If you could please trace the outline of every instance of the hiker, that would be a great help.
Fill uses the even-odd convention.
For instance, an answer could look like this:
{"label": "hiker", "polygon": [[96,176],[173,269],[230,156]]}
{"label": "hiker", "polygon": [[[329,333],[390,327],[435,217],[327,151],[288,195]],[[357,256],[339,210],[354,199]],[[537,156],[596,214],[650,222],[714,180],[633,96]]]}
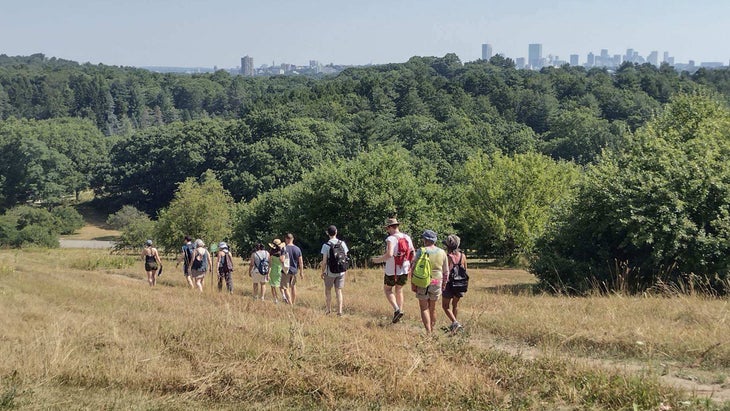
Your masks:
{"label": "hiker", "polygon": [[[446,275],[446,284],[442,294],[442,307],[446,315],[453,323],[444,331],[454,333],[463,327],[457,319],[458,313],[458,304],[460,300],[465,294],[464,287],[460,285],[454,286],[454,282],[450,275]],[[460,238],[453,234],[447,237],[444,241],[447,250],[448,262],[448,273],[451,273],[455,266],[461,266],[465,271],[467,267],[467,259],[465,254],[459,249],[460,243]]]}
{"label": "hiker", "polygon": [[425,230],[422,235],[424,247],[418,249],[414,260],[415,268],[412,264],[409,274],[409,278],[413,278],[414,274],[414,270],[417,270],[419,265],[419,259],[424,252],[430,262],[430,282],[424,287],[417,286],[412,283],[411,288],[416,294],[418,300],[421,318],[427,333],[431,333],[436,323],[436,318],[435,307],[445,285],[445,281],[442,281],[444,273],[448,273],[448,269],[447,256],[445,251],[435,245],[437,238],[437,234],[431,230]]}
{"label": "hiker", "polygon": [[153,243],[152,240],[147,240],[144,248],[142,252],[142,258],[144,261],[144,267],[147,277],[148,282],[151,287],[156,285],[156,276],[158,268],[162,266],[158,251],[157,249],[153,247]]}
{"label": "hiker", "polygon": [[210,254],[205,247],[205,244],[202,239],[196,239],[195,243],[195,247],[192,258],[191,269],[191,275],[193,278],[196,288],[202,293],[204,280],[206,274],[209,269],[212,273],[212,264]]}
{"label": "hiker", "polygon": [[229,247],[226,242],[220,242],[218,246],[218,250],[216,254],[216,266],[218,270],[218,292],[222,291],[222,286],[224,279],[225,281],[227,290],[231,295],[233,292],[233,282],[232,278],[233,264],[232,256],[230,252]]}
{"label": "hiker", "polygon": [[407,282],[409,270],[414,251],[412,240],[408,235],[400,232],[399,227],[400,224],[396,218],[388,218],[385,222],[385,227],[389,235],[386,239],[385,254],[371,258],[372,263],[385,263],[384,284],[383,290],[387,300],[394,309],[392,323],[398,323],[404,314],[403,309],[403,287]]}
{"label": "hiker", "polygon": [[303,259],[301,249],[297,246],[293,244],[294,238],[293,233],[287,233],[285,237],[285,248],[289,261],[289,266],[288,270],[282,274],[281,288],[283,297],[289,304],[293,305],[296,301],[296,291],[297,277],[302,280],[304,276]]}
{"label": "hiker", "polygon": [[181,248],[181,255],[177,258],[176,267],[178,267],[181,261],[183,264],[183,273],[190,288],[195,288],[193,280],[190,274],[190,267],[192,260],[192,256],[194,248],[195,248],[191,240],[192,240],[190,236],[186,235],[184,238],[182,247]]}
{"label": "hiker", "polygon": [[288,272],[289,268],[289,259],[288,254],[286,251],[285,244],[278,239],[274,239],[273,242],[268,244],[271,250],[271,266],[269,276],[269,284],[271,287],[271,292],[274,299],[274,303],[278,303],[278,290],[281,290],[281,300],[288,304],[287,296],[281,289],[282,283],[283,273]]}
{"label": "hiker", "polygon": [[[265,285],[269,280],[270,270],[272,263],[272,258],[270,253],[265,250],[265,246],[261,243],[256,243],[255,250],[251,255],[249,261],[249,276],[251,277],[253,284],[253,298],[256,299],[264,300],[265,290]],[[278,302],[277,293],[272,284],[272,293],[275,303]],[[278,275],[276,279],[280,279],[280,275]],[[276,285],[278,288],[279,284]]]}
{"label": "hiker", "polygon": [[321,247],[322,261],[321,260],[322,274],[321,276],[324,281],[325,291],[326,314],[331,313],[331,290],[334,285],[337,303],[337,316],[343,316],[343,300],[342,289],[344,285],[344,280],[347,268],[347,253],[349,251],[345,242],[337,238],[337,227],[331,224],[327,229],[329,240]]}

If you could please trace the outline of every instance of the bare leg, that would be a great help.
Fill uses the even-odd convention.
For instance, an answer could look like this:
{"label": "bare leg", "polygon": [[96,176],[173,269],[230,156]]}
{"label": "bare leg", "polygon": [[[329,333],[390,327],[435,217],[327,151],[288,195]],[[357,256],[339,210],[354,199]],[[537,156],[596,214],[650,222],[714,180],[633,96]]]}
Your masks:
{"label": "bare leg", "polygon": [[191,275],[186,275],[185,277],[191,289],[194,289],[195,287],[193,279]]}
{"label": "bare leg", "polygon": [[155,285],[156,283],[155,271],[147,271],[147,276],[148,282],[151,287]]}
{"label": "bare leg", "polygon": [[[456,321],[456,316],[452,310],[451,307],[451,303],[452,299],[450,298],[443,298],[442,303],[442,307],[445,313],[448,318],[452,323]],[[454,303],[454,308],[456,305],[456,301]],[[458,300],[459,299],[455,299],[453,300]]]}
{"label": "bare leg", "polygon": [[402,308],[398,303],[394,292],[393,291],[393,287],[391,286],[384,285],[383,289],[387,300],[390,303],[394,310],[396,310],[400,308]]}
{"label": "bare leg", "polygon": [[458,304],[460,300],[460,298],[459,297],[455,297],[454,296],[452,305],[453,319],[454,322],[458,322]]}
{"label": "bare leg", "polygon": [[338,315],[342,315],[343,313],[343,296],[342,289],[340,288],[336,288],[335,290],[338,307]]}
{"label": "bare leg", "polygon": [[288,287],[291,288],[291,300],[289,300],[293,306],[296,301],[297,301],[297,287],[296,285],[292,285]]}
{"label": "bare leg", "polygon": [[397,285],[395,287],[395,297],[396,303],[401,310],[403,310],[403,303],[404,299],[403,292],[403,286]]}
{"label": "bare leg", "polygon": [[428,300],[428,308],[430,320],[430,331],[431,331],[435,328],[436,320],[436,300]]}
{"label": "bare leg", "polygon": [[429,300],[418,300],[421,318],[424,326],[428,334],[432,332],[429,304]]}
{"label": "bare leg", "polygon": [[326,314],[329,314],[331,311],[331,291],[332,287],[330,286],[325,286],[325,296]]}

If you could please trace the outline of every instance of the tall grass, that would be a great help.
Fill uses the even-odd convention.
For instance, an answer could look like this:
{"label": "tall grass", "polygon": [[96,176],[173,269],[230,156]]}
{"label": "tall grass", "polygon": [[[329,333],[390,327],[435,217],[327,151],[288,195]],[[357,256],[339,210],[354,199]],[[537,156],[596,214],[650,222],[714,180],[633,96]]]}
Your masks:
{"label": "tall grass", "polygon": [[[531,294],[532,277],[521,271],[472,269],[470,291],[462,301],[460,316],[466,327],[461,335],[424,335],[412,294],[406,293],[406,316],[401,324],[390,324],[390,310],[382,293],[382,275],[379,270],[351,269],[345,287],[345,317],[325,316],[322,284],[311,269],[300,285],[297,307],[253,300],[244,267],[236,266],[234,295],[219,294],[208,277],[204,294],[188,289],[181,272],[170,261],[156,288],[147,287],[141,263],[117,269],[112,263],[89,272],[92,263],[73,265],[79,261],[108,261],[104,251],[34,250],[18,252],[0,251],[0,261],[12,268],[0,270],[0,359],[0,407],[36,409],[128,409],[132,408],[197,409],[620,409],[656,409],[662,402],[679,410],[682,406],[704,409],[720,408],[662,383],[655,359],[689,369],[701,355],[700,369],[714,373],[726,372],[730,357],[728,350],[727,301],[694,296],[629,298],[620,296],[573,298]],[[609,357],[640,363],[642,368],[629,370],[577,359]],[[439,309],[437,325],[447,325]],[[703,354],[707,347],[720,341],[720,345]]]}

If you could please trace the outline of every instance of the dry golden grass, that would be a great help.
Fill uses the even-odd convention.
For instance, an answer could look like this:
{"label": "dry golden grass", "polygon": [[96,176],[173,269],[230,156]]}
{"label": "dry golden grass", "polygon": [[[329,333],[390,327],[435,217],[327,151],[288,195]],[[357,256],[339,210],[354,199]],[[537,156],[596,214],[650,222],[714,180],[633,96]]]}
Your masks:
{"label": "dry golden grass", "polygon": [[[345,285],[345,317],[324,316],[323,288],[313,269],[300,284],[297,307],[251,300],[251,285],[241,265],[234,272],[235,295],[219,293],[208,277],[204,294],[188,289],[180,270],[168,261],[156,288],[147,287],[140,261],[95,250],[48,250],[0,251],[0,359],[0,408],[41,409],[600,409],[655,409],[662,403],[677,409],[719,409],[723,406],[669,386],[663,378],[702,373],[708,381],[699,381],[722,390],[730,363],[728,301],[698,297],[618,297],[570,298],[531,294],[532,276],[520,270],[471,270],[472,284],[459,313],[466,330],[456,336],[424,335],[412,293],[406,292],[406,316],[401,324],[390,324],[391,311],[382,294],[381,270],[351,270]],[[447,323],[440,309],[438,327]]]}

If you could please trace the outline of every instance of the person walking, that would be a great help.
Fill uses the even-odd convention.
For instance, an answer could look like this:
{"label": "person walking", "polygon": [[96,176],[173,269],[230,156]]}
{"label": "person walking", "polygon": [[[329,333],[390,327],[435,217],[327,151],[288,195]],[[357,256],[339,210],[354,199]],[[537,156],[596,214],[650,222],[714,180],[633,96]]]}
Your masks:
{"label": "person walking", "polygon": [[215,265],[218,271],[218,288],[219,292],[222,291],[222,286],[224,279],[225,281],[227,290],[231,295],[233,292],[233,286],[232,273],[234,268],[232,256],[230,252],[228,244],[225,242],[220,242],[218,245],[218,250],[216,254]]}
{"label": "person walking", "polygon": [[392,323],[398,323],[404,314],[403,310],[403,292],[402,288],[406,284],[410,267],[414,252],[413,243],[409,235],[400,232],[399,227],[400,224],[396,218],[388,218],[385,222],[385,226],[388,236],[386,239],[385,251],[382,255],[371,258],[372,263],[385,263],[384,284],[383,290],[387,300],[394,309]]}
{"label": "person walking", "polygon": [[[442,307],[446,315],[452,323],[445,331],[454,333],[463,327],[458,320],[458,304],[461,298],[465,295],[465,291],[458,290],[453,287],[453,282],[448,274],[445,280],[446,284],[442,294]],[[462,266],[465,271],[467,267],[467,259],[465,254],[459,249],[460,243],[460,238],[453,234],[447,237],[443,242],[446,247],[448,259],[448,273],[451,273],[454,267]]]}
{"label": "person walking", "polygon": [[[261,243],[257,243],[255,248],[257,249],[251,254],[249,262],[249,276],[251,277],[253,284],[253,298],[256,299],[264,300],[265,290],[265,286],[269,281],[269,276],[272,264],[272,258],[270,253],[265,250],[265,246]],[[275,302],[278,302],[277,294],[273,285],[272,286],[272,295]],[[279,287],[278,283],[275,287]]]}
{"label": "person walking", "polygon": [[271,287],[271,292],[275,303],[278,303],[278,293],[281,292],[281,297],[284,302],[288,303],[287,298],[282,289],[281,291],[283,273],[288,272],[289,266],[289,259],[285,248],[285,244],[278,239],[274,239],[271,243],[268,244],[271,250],[271,267],[269,275],[269,284]]}
{"label": "person walking", "polygon": [[327,229],[329,240],[321,247],[322,261],[321,260],[322,274],[321,276],[324,281],[325,291],[326,314],[331,313],[331,290],[334,286],[337,302],[337,316],[343,316],[343,297],[342,290],[344,286],[344,281],[347,268],[347,253],[349,251],[345,242],[337,238],[337,227],[331,224]]}
{"label": "person walking", "polygon": [[192,262],[192,258],[194,247],[191,237],[186,235],[184,238],[180,256],[177,258],[176,267],[178,267],[181,261],[183,264],[183,273],[190,288],[195,288],[193,280],[190,273],[190,266]]}
{"label": "person walking", "polygon": [[304,269],[302,253],[300,248],[293,244],[294,238],[293,233],[287,233],[285,237],[285,248],[289,261],[289,267],[287,272],[282,275],[281,288],[284,298],[292,305],[296,303],[297,291],[296,286],[297,282],[297,278],[303,279],[304,275]]}
{"label": "person walking", "polygon": [[[422,254],[425,253],[430,261],[431,270],[430,277],[431,279],[430,284],[425,287],[419,287],[414,284],[411,285],[412,291],[414,291],[419,304],[421,319],[427,333],[431,333],[436,323],[436,316],[435,307],[445,285],[443,278],[444,273],[448,273],[448,269],[447,256],[445,251],[435,245],[437,238],[437,234],[431,230],[425,230],[422,235],[424,247],[417,249],[414,261],[417,263]],[[409,273],[409,279],[413,274],[413,267]]]}
{"label": "person walking", "polygon": [[158,268],[162,266],[158,251],[153,245],[152,240],[147,240],[144,248],[142,252],[142,258],[144,261],[144,267],[149,285],[151,287],[156,285],[157,272]]}
{"label": "person walking", "polygon": [[196,287],[202,294],[205,275],[206,275],[209,269],[212,273],[213,264],[212,263],[210,254],[205,247],[205,244],[202,239],[196,239],[195,244],[194,242],[195,248],[193,254],[191,266],[191,275],[193,279]]}

